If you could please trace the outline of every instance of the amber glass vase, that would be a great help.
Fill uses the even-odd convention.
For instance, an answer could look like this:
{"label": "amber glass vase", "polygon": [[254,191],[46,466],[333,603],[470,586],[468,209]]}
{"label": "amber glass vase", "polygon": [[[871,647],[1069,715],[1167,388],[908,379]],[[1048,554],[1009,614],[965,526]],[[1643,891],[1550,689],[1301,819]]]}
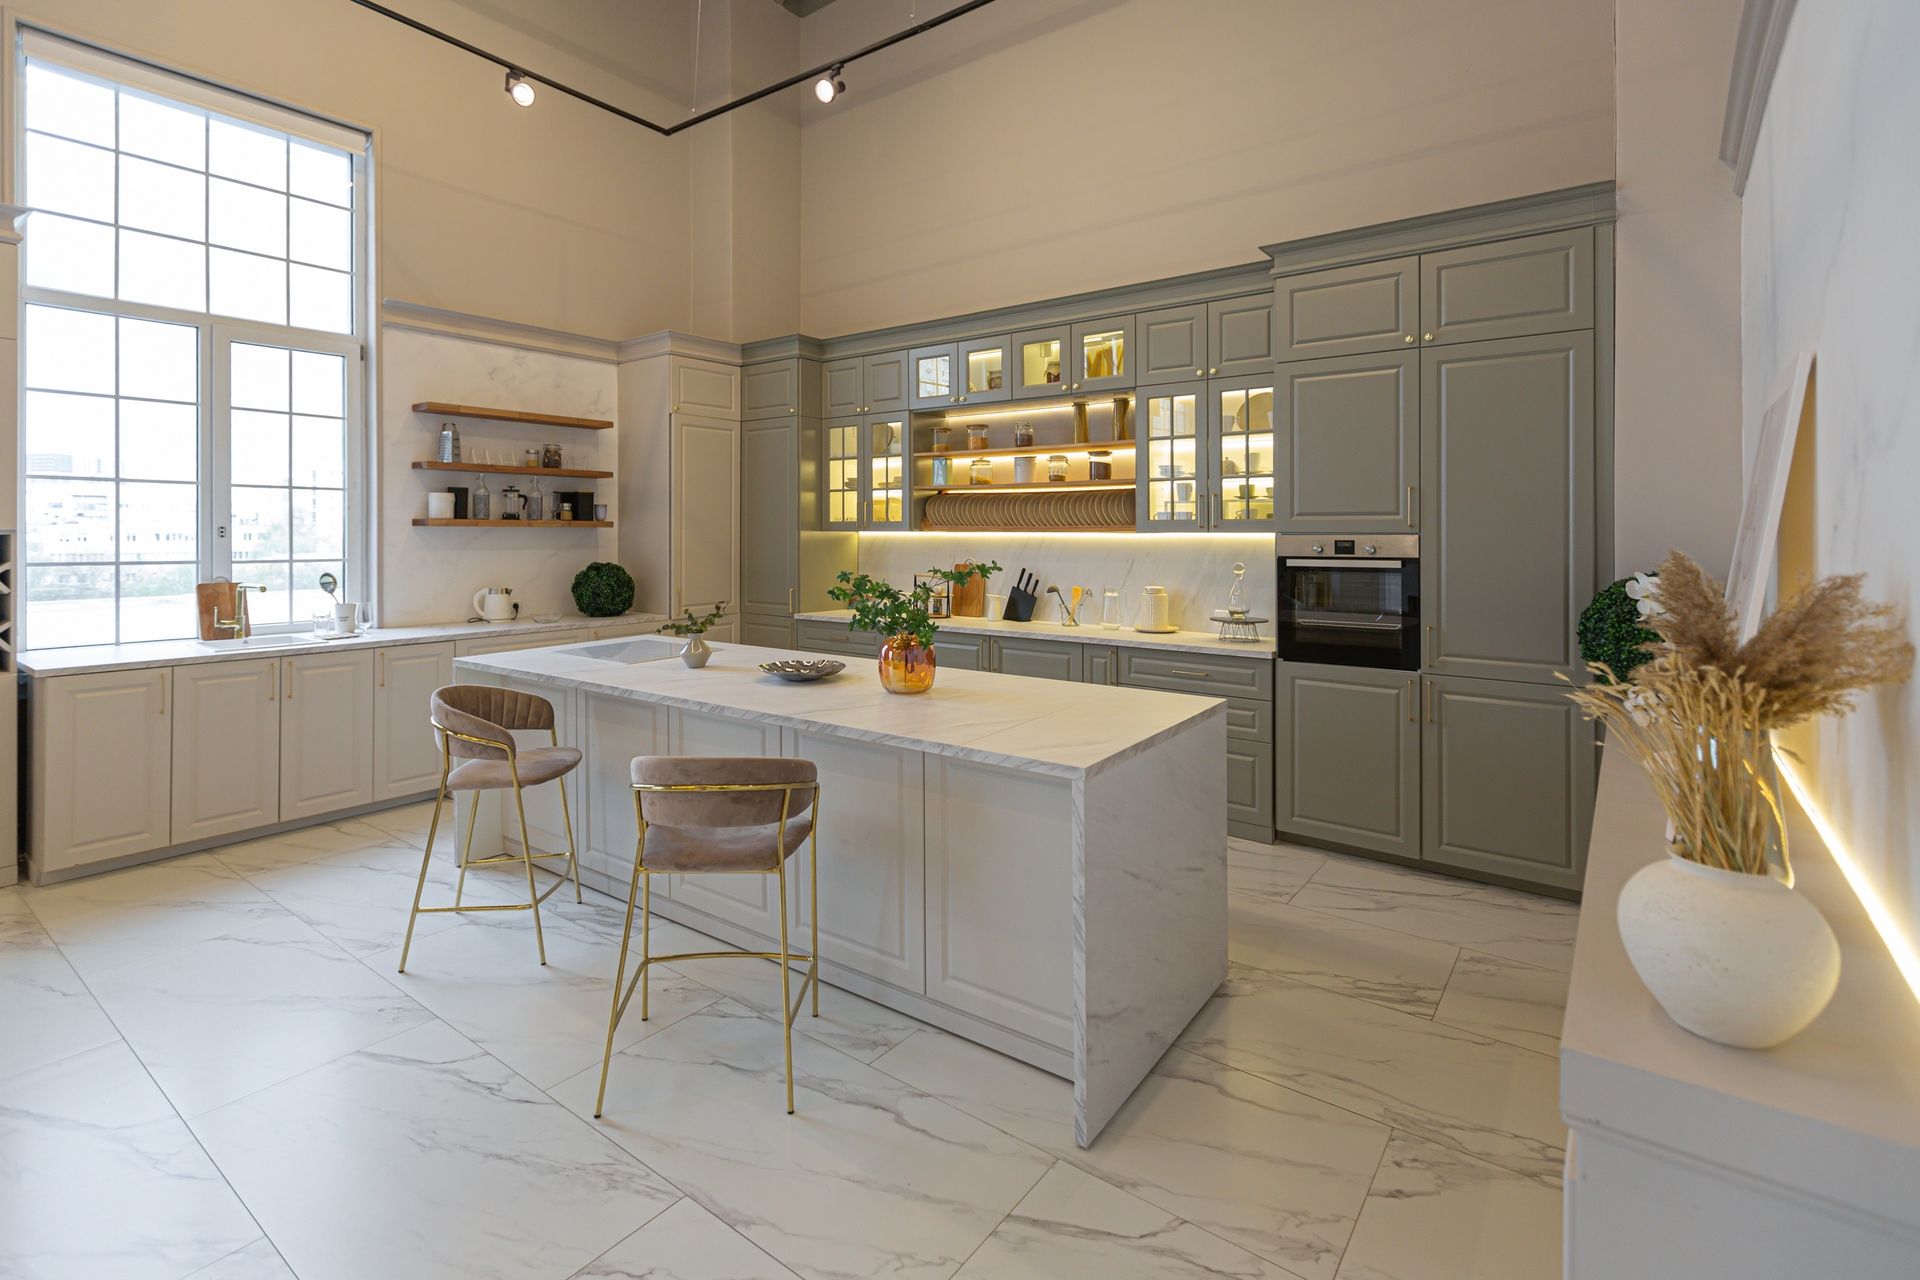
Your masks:
{"label": "amber glass vase", "polygon": [[935,673],[935,656],[932,646],[923,646],[912,636],[903,634],[886,638],[879,651],[878,667],[881,683],[887,691],[898,694],[914,694],[926,692],[933,684]]}

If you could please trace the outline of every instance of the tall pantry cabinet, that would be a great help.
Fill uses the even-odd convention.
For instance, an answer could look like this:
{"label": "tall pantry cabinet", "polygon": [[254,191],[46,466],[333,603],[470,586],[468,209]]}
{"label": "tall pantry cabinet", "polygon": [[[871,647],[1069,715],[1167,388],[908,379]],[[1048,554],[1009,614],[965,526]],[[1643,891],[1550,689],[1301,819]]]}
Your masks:
{"label": "tall pantry cabinet", "polygon": [[1294,246],[1274,246],[1279,525],[1287,533],[1419,533],[1422,641],[1418,674],[1277,664],[1283,729],[1276,739],[1278,831],[1542,887],[1579,889],[1597,772],[1594,733],[1565,696],[1566,680],[1581,678],[1576,617],[1593,594],[1604,552],[1597,546],[1597,444],[1611,287],[1611,217],[1569,212],[1550,229],[1467,242],[1432,219],[1423,245],[1411,230],[1378,238],[1398,251],[1371,261],[1364,232],[1319,270]]}

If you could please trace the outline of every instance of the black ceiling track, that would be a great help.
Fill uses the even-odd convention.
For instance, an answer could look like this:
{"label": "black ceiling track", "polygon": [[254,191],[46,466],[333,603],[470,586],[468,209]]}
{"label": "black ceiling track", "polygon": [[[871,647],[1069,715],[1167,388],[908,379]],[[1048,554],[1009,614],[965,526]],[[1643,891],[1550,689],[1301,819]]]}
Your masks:
{"label": "black ceiling track", "polygon": [[988,5],[994,0],[970,0],[927,20],[830,61],[670,125],[664,125],[617,106],[420,21],[373,0],[351,0],[355,4],[460,49],[507,71],[603,110],[664,137],[668,137],[821,76],[931,30]]}

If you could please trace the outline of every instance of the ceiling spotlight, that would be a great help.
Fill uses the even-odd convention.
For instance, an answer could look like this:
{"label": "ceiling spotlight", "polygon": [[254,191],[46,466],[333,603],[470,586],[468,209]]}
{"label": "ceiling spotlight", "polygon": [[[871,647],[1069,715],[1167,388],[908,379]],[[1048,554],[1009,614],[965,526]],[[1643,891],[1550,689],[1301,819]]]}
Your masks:
{"label": "ceiling spotlight", "polygon": [[842,66],[836,65],[824,76],[817,81],[814,87],[815,96],[823,104],[830,103],[846,92],[846,86],[840,78],[843,70]]}
{"label": "ceiling spotlight", "polygon": [[506,90],[516,104],[522,108],[531,106],[535,99],[535,87],[518,72],[508,71],[505,82]]}

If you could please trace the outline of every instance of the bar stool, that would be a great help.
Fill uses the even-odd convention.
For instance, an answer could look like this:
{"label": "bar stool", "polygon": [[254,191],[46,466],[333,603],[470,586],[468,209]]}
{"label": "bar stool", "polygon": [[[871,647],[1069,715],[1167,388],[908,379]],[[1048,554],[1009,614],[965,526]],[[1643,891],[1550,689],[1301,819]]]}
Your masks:
{"label": "bar stool", "polygon": [[[615,980],[595,1118],[601,1117],[615,1032],[637,986],[641,997],[640,1019],[647,1020],[647,970],[654,963],[699,959],[754,958],[777,961],[780,967],[788,1115],[794,1112],[791,1030],[800,1005],[812,991],[812,1016],[819,1017],[817,846],[819,795],[816,766],[811,761],[783,758],[642,756],[630,763],[638,834],[629,903]],[[654,874],[770,874],[780,881],[780,948],[778,952],[729,950],[659,955],[650,954],[650,878]],[[794,954],[789,949],[786,862],[804,842],[809,844],[810,954]],[[641,962],[630,984],[624,978],[636,899],[641,909]],[[791,962],[804,961],[807,967],[797,998],[790,992]]]}
{"label": "bar stool", "polygon": [[[453,685],[440,688],[432,694],[430,722],[442,741],[443,767],[398,971],[404,972],[418,914],[526,910],[533,913],[540,964],[547,964],[538,905],[566,883],[566,874],[544,892],[537,891],[533,872],[536,861],[566,858],[578,900],[582,900],[576,854],[564,779],[583,759],[579,749],[559,746],[553,704],[536,695],[484,685]],[[455,803],[452,792],[473,792],[454,906],[420,906],[443,802]],[[481,792],[512,788],[522,836],[521,853],[474,859],[470,852]],[[523,789],[550,781],[558,782],[568,845],[566,853],[536,853],[528,834]],[[525,865],[529,901],[494,905],[462,905],[466,869],[509,862]],[[515,743],[513,732],[543,730],[549,731],[553,745],[521,749]]]}

